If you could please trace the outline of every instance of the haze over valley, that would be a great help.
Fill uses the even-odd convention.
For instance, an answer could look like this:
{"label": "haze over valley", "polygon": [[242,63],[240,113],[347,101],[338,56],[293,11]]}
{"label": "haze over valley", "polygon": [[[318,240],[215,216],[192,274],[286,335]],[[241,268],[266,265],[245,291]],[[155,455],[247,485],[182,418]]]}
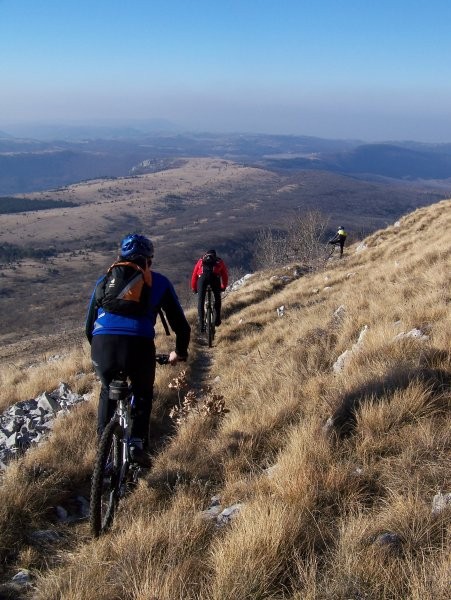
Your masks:
{"label": "haze over valley", "polygon": [[382,179],[389,178],[405,181],[423,181],[430,186],[439,186],[438,181],[449,180],[446,185],[451,188],[451,143],[431,144],[408,141],[389,141],[378,143],[347,139],[326,139],[308,136],[237,133],[233,134],[175,132],[170,129],[156,129],[154,124],[139,127],[113,126],[98,128],[91,126],[49,126],[45,128],[29,126],[18,130],[28,134],[19,138],[3,131],[0,124],[0,196],[41,191],[95,178],[121,177],[159,171],[169,167],[176,158],[197,157],[221,158],[252,166],[288,171],[303,169],[321,170],[349,175],[353,177]]}

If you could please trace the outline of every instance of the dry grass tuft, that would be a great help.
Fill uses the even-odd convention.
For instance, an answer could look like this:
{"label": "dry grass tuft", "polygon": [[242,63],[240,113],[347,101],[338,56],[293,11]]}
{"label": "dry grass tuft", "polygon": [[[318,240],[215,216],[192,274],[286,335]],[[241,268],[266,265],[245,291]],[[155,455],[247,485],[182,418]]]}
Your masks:
{"label": "dry grass tuft", "polygon": [[36,356],[36,362],[29,366],[21,364],[8,364],[0,368],[0,411],[4,410],[13,404],[19,401],[33,398],[44,391],[52,391],[58,387],[59,383],[63,381],[69,384],[74,392],[82,394],[90,390],[94,381],[88,345],[84,344],[71,349],[64,354]]}

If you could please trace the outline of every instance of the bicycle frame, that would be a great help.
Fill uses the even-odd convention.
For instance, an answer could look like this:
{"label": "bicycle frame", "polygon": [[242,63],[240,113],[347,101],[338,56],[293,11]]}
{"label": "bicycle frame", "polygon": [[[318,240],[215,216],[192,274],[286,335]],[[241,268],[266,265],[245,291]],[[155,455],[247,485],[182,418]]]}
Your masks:
{"label": "bicycle frame", "polygon": [[330,250],[327,248],[329,251],[326,255],[325,260],[326,262],[331,258],[335,251],[336,246],[334,243],[332,246],[332,249]]}
{"label": "bicycle frame", "polygon": [[[123,433],[123,437],[120,442],[121,444],[121,471],[118,480],[124,485],[130,465],[129,449],[129,445],[132,421],[132,413],[134,402],[134,396],[129,389],[129,393],[125,399],[119,399],[116,411],[119,424]],[[118,491],[121,497],[124,493],[123,485],[122,484],[120,489]]]}
{"label": "bicycle frame", "polygon": [[[124,466],[130,464],[128,451],[132,425],[133,421],[134,396],[132,392],[131,387],[127,382],[127,378],[124,373],[120,373],[117,379],[113,380],[110,386],[110,399],[118,401],[115,412],[120,426],[125,436],[121,441],[122,451],[122,462]],[[168,355],[162,354],[157,354],[155,358],[157,364],[168,364]]]}

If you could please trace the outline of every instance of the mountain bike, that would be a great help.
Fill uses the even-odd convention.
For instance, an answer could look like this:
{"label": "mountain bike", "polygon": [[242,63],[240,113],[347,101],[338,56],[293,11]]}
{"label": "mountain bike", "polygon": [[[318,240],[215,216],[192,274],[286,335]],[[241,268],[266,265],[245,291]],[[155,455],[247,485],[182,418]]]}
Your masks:
{"label": "mountain bike", "polygon": [[[125,372],[119,372],[109,387],[109,399],[116,403],[115,413],[103,432],[100,440],[91,483],[90,506],[90,524],[93,535],[97,537],[106,532],[111,525],[118,502],[136,485],[141,467],[131,460],[129,449],[130,436],[134,414],[134,397]],[[169,356],[165,354],[156,354],[156,360],[157,364],[168,364]]]}
{"label": "mountain bike", "polygon": [[325,257],[324,261],[326,262],[333,256],[335,252],[336,246],[337,245],[333,244],[330,250],[329,245],[326,246],[324,251]]}
{"label": "mountain bike", "polygon": [[209,347],[212,347],[215,334],[215,325],[216,315],[214,307],[213,297],[213,293],[212,289],[210,285],[208,285],[206,291],[204,310],[205,320],[205,329],[207,334],[208,344]]}

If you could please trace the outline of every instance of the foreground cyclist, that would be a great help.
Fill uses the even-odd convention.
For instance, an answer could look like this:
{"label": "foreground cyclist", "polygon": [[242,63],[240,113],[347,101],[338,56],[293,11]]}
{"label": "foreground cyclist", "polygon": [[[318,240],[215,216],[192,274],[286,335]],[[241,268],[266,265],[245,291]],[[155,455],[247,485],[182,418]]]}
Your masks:
{"label": "foreground cyclist", "polygon": [[[155,374],[155,325],[158,312],[163,309],[171,328],[176,334],[175,350],[170,353],[169,361],[173,366],[180,360],[186,360],[190,336],[190,328],[171,282],[164,275],[150,270],[154,253],[153,243],[143,235],[131,234],[122,239],[118,261],[97,282],[91,299],[86,322],[86,334],[91,346],[91,356],[95,370],[101,382],[97,429],[99,437],[116,409],[107,396],[109,385],[118,371],[123,371],[129,376],[135,398],[135,415],[131,434],[130,455],[133,461],[145,467],[150,466],[150,458],[147,452],[147,447]],[[108,297],[108,291],[114,291],[119,282],[126,284],[116,298]],[[134,286],[140,290],[130,299]],[[124,307],[129,299],[132,308]]]}

